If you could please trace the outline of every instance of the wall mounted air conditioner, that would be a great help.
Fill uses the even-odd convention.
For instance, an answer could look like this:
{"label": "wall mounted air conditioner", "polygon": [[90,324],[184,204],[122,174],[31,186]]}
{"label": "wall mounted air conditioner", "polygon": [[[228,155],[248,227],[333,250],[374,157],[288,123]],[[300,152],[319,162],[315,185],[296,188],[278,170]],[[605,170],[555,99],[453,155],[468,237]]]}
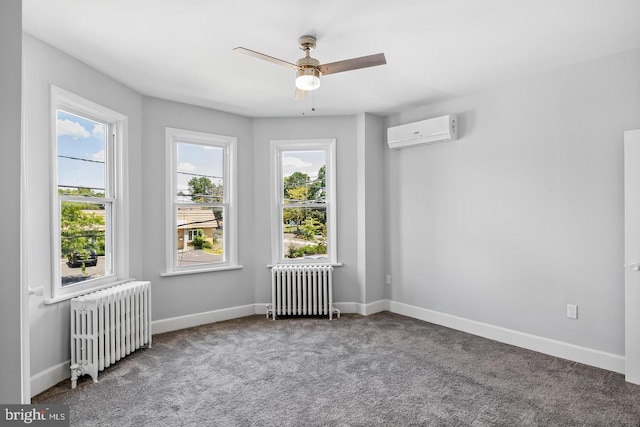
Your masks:
{"label": "wall mounted air conditioner", "polygon": [[451,114],[429,119],[388,128],[387,137],[388,146],[392,149],[397,149],[420,145],[430,144],[458,139],[458,124],[456,115]]}

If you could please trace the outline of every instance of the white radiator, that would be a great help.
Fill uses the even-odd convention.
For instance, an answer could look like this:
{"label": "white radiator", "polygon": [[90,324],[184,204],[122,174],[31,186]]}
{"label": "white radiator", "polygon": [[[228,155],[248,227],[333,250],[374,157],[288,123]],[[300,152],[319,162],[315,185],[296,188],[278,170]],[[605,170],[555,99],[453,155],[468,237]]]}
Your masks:
{"label": "white radiator", "polygon": [[277,316],[310,316],[327,315],[331,320],[334,313],[339,317],[340,311],[333,307],[332,282],[332,275],[333,267],[329,265],[281,265],[272,267],[272,303],[267,309],[267,317],[271,316],[275,320]]}
{"label": "white radiator", "polygon": [[76,388],[78,376],[89,374],[96,383],[98,373],[142,346],[151,346],[151,286],[149,281],[133,281],[71,299],[71,378],[72,388]]}

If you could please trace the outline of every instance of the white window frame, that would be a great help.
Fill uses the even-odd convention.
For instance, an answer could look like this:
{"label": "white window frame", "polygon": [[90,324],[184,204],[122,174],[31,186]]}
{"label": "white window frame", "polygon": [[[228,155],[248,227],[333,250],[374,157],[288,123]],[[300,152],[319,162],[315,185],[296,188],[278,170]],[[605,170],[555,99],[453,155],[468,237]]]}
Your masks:
{"label": "white window frame", "polygon": [[[270,140],[271,174],[271,228],[272,232],[271,241],[272,265],[283,264],[327,264],[338,265],[337,242],[336,165],[336,139],[321,139]],[[282,151],[325,151],[326,183],[326,201],[322,206],[326,208],[327,224],[327,259],[289,259],[284,257],[283,238],[283,224],[282,215],[284,203],[283,187],[284,181],[282,174]]]}
{"label": "white window frame", "polygon": [[[236,168],[236,152],[237,138],[209,133],[165,127],[167,167],[166,182],[166,271],[160,275],[165,276],[198,273],[243,268],[238,263],[237,249]],[[179,203],[175,200],[177,192],[177,143],[185,143],[210,146],[224,149],[223,194],[223,203],[225,209],[223,245],[225,258],[224,262],[205,264],[194,266],[177,266],[176,258],[177,236],[176,209],[178,205],[200,205],[196,203]]]}
{"label": "white window frame", "polygon": [[[50,89],[51,109],[50,131],[52,142],[51,158],[52,170],[51,180],[52,186],[51,228],[52,232],[52,282],[49,297],[44,303],[55,303],[104,288],[129,278],[129,249],[128,172],[127,157],[124,150],[127,145],[128,125],[127,116],[70,92],[52,85]],[[110,130],[106,149],[106,186],[104,198],[88,198],[58,195],[58,180],[57,113],[59,109],[92,120],[106,124]],[[111,273],[102,277],[64,286],[61,285],[60,261],[61,257],[60,208],[62,201],[75,201],[103,202],[112,207],[105,217],[106,231],[110,236],[111,243],[105,256],[112,267]]]}

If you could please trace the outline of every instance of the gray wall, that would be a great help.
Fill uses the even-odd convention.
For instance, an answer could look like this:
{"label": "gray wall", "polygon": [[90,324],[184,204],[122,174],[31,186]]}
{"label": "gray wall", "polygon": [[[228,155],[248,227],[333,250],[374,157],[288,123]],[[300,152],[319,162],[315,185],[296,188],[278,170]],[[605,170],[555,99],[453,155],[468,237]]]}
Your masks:
{"label": "gray wall", "polygon": [[386,150],[384,120],[371,114],[363,113],[358,115],[358,123],[357,160],[356,164],[357,172],[357,183],[358,217],[357,221],[358,233],[358,281],[361,294],[359,299],[360,303],[371,303],[385,298],[385,261],[384,209],[385,203],[384,188],[384,155]]}
{"label": "gray wall", "polygon": [[20,184],[21,172],[21,70],[22,4],[20,0],[0,1],[0,55],[2,62],[0,69],[0,139],[2,143],[2,154],[0,158],[0,180],[3,184],[3,196],[2,219],[0,223],[0,270],[3,276],[0,285],[0,343],[0,403],[22,403],[21,327],[21,271],[20,262],[21,258],[20,231],[21,218],[20,214],[21,204]]}
{"label": "gray wall", "polygon": [[253,136],[254,140],[253,165],[253,181],[256,209],[253,244],[255,248],[254,259],[256,263],[256,279],[255,302],[260,303],[270,303],[270,271],[265,267],[271,263],[270,181],[270,140],[332,138],[336,138],[336,175],[337,181],[338,261],[343,263],[343,267],[337,267],[334,272],[334,301],[354,302],[359,300],[359,292],[357,284],[357,175],[356,171],[357,157],[356,143],[357,138],[356,115],[342,117],[309,117],[274,119],[254,119]]}
{"label": "gray wall", "polygon": [[[143,97],[143,147],[144,159],[142,163],[143,179],[143,244],[141,248],[144,261],[144,279],[153,282],[153,320],[164,319],[254,303],[253,282],[253,268],[255,264],[253,253],[255,238],[253,231],[254,216],[252,171],[253,165],[251,119],[231,114],[153,98]],[[163,277],[159,275],[165,271],[166,226],[165,219],[166,200],[165,189],[166,166],[165,145],[165,127],[170,127],[237,137],[237,171],[239,263],[243,265],[243,269]]]}
{"label": "gray wall", "polygon": [[[393,277],[391,299],[399,302],[615,354],[624,355],[623,210],[623,130],[640,128],[640,51],[636,50],[565,68],[494,89],[389,116],[387,125],[395,125],[449,113],[459,114],[461,138],[454,142],[387,152],[389,264]],[[579,320],[566,318],[566,303],[579,304]]]}
{"label": "gray wall", "polygon": [[354,116],[332,117],[314,117],[254,119],[253,133],[254,145],[254,157],[253,178],[256,210],[254,232],[254,259],[256,263],[255,292],[255,303],[270,303],[270,271],[265,267],[271,262],[270,173],[270,140],[336,138],[337,215],[338,262],[343,264],[334,270],[334,301],[345,303],[356,303],[355,310],[361,309],[364,304],[384,299],[384,172],[384,124],[382,118],[365,113]]}
{"label": "gray wall", "polygon": [[141,166],[142,156],[140,139],[141,131],[141,97],[130,89],[56,49],[24,33],[23,39],[24,77],[25,81],[23,97],[25,109],[26,134],[25,138],[26,210],[22,215],[27,224],[24,242],[26,249],[28,266],[25,279],[30,288],[45,287],[45,297],[31,296],[29,306],[31,340],[30,338],[31,376],[70,359],[69,338],[69,301],[48,305],[43,304],[52,280],[50,228],[51,194],[51,160],[52,152],[50,126],[50,84],[55,85],[128,116],[128,137],[126,151],[129,163],[130,201],[130,276],[142,278],[142,215]]}

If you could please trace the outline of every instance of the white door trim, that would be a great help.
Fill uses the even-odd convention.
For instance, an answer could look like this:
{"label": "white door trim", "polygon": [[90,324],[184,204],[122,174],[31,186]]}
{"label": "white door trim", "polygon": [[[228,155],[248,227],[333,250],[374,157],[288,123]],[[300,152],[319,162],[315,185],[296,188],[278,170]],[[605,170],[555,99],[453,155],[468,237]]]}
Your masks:
{"label": "white door trim", "polygon": [[27,263],[27,227],[25,214],[27,211],[26,193],[27,179],[27,126],[25,80],[26,60],[23,54],[22,60],[21,119],[21,162],[20,191],[20,207],[21,211],[20,218],[20,277],[21,298],[20,302],[21,310],[21,319],[20,323],[21,337],[21,371],[22,404],[31,404],[31,388],[30,343],[30,326],[29,303],[30,291],[29,287]]}
{"label": "white door trim", "polygon": [[640,384],[640,129],[624,132],[624,174],[625,256],[625,377],[628,382]]}

